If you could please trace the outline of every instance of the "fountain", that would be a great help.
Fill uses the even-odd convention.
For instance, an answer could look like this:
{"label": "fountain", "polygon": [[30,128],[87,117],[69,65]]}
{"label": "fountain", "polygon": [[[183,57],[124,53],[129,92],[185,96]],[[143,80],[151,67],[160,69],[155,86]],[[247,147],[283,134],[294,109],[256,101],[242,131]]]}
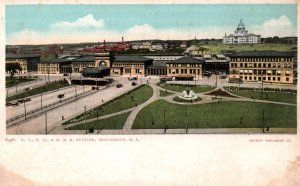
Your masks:
{"label": "fountain", "polygon": [[181,99],[188,100],[194,100],[198,98],[198,97],[191,89],[187,88],[184,90],[183,91],[178,97]]}

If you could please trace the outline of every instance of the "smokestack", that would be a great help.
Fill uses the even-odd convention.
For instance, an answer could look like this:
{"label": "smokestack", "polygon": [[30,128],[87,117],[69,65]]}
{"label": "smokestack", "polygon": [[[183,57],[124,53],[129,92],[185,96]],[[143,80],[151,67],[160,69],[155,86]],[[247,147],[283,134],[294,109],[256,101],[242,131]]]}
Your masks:
{"label": "smokestack", "polygon": [[124,41],[124,37],[122,37],[122,44]]}

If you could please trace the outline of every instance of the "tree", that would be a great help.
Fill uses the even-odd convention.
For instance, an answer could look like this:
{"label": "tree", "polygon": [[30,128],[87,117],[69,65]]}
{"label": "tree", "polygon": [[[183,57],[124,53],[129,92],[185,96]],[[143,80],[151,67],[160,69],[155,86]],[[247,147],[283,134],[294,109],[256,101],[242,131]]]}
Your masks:
{"label": "tree", "polygon": [[198,55],[200,50],[201,52],[202,58],[203,56],[203,52],[209,49],[206,48],[204,47],[199,47],[198,50]]}
{"label": "tree", "polygon": [[22,71],[22,68],[19,63],[6,63],[6,73],[7,71],[10,75],[11,81],[13,78],[14,74],[20,71]]}

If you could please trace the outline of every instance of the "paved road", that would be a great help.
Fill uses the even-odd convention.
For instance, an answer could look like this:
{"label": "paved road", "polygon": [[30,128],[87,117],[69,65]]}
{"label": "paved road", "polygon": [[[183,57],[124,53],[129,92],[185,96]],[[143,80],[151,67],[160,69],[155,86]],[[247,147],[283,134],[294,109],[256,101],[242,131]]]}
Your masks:
{"label": "paved road", "polygon": [[[241,84],[232,83],[228,83],[228,79],[221,79],[219,75],[218,74],[217,82],[217,86],[219,87],[232,86],[236,86],[254,88],[261,88],[262,84],[261,82],[245,82]],[[216,84],[216,76],[214,75],[213,74],[210,78],[204,77],[202,79],[194,81],[167,81],[167,83],[181,84],[198,85],[208,85],[215,86]],[[297,86],[293,84],[273,84],[264,82],[263,85],[264,88],[268,87],[269,88],[275,88],[288,89],[297,90]]]}
{"label": "paved road", "polygon": [[[70,119],[84,112],[84,108],[86,105],[86,109],[89,110],[106,102],[136,87],[131,86],[131,81],[128,81],[127,78],[113,78],[124,85],[122,88],[116,88],[115,86],[99,91],[98,92],[80,99],[71,103],[62,106],[51,111],[47,112],[47,116],[48,132],[56,126],[60,126],[62,123],[62,116],[64,116],[66,120]],[[41,134],[45,133],[45,117],[46,116],[42,115],[35,118],[29,120],[25,122],[20,125],[7,129],[7,134]],[[136,82],[140,83],[140,79]]]}
{"label": "paved road", "polygon": [[[26,88],[36,88],[45,85],[50,79],[50,82],[55,81],[57,81],[65,78],[67,78],[61,75],[60,76],[56,75],[49,75],[49,80],[47,75],[46,79],[45,81],[44,75],[37,75],[39,78],[39,80],[35,81],[33,81],[26,83],[15,86],[8,88],[6,88],[6,96],[12,96],[18,93],[23,92],[24,92]],[[35,76],[34,74],[33,76]]]}
{"label": "paved road", "polygon": [[[75,95],[75,86],[72,86],[67,88],[63,88],[57,91],[53,92],[43,93],[41,97],[40,95],[42,94],[40,94],[31,98],[31,101],[25,103],[26,108],[26,112],[28,112],[36,109],[41,108],[41,99],[42,97],[42,106],[44,106],[60,101],[57,97],[60,94],[65,94],[64,98],[60,100],[63,100],[62,101],[70,97],[76,96]],[[25,113],[25,108],[23,103],[20,103],[19,106],[12,106],[6,107],[6,119],[10,119],[11,118]],[[76,90],[77,94],[79,94],[83,93],[83,91],[87,92],[86,91],[91,89],[91,86],[76,86]]]}
{"label": "paved road", "polygon": [[[296,134],[298,129],[294,128],[270,128],[268,132],[263,133],[261,128],[205,128],[201,129],[199,128],[197,129],[167,129],[166,131],[163,129],[144,129],[122,130],[104,130],[98,131],[98,133],[99,134],[106,135],[125,135],[138,134],[136,135],[143,134],[256,134],[254,135],[261,134],[276,134],[289,133]],[[56,131],[56,134],[72,134],[76,135],[81,134],[85,134],[85,130],[59,130],[61,131]],[[94,133],[89,134],[93,135],[97,134],[97,131],[95,129]]]}

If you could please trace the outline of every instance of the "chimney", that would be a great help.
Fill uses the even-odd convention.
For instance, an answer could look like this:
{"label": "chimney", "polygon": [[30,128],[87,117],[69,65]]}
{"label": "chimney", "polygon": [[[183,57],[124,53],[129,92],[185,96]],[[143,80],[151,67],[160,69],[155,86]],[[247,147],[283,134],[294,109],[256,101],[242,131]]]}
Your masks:
{"label": "chimney", "polygon": [[124,41],[124,37],[122,37],[122,44]]}
{"label": "chimney", "polygon": [[105,46],[106,46],[106,42],[105,39],[103,43],[104,45]]}

